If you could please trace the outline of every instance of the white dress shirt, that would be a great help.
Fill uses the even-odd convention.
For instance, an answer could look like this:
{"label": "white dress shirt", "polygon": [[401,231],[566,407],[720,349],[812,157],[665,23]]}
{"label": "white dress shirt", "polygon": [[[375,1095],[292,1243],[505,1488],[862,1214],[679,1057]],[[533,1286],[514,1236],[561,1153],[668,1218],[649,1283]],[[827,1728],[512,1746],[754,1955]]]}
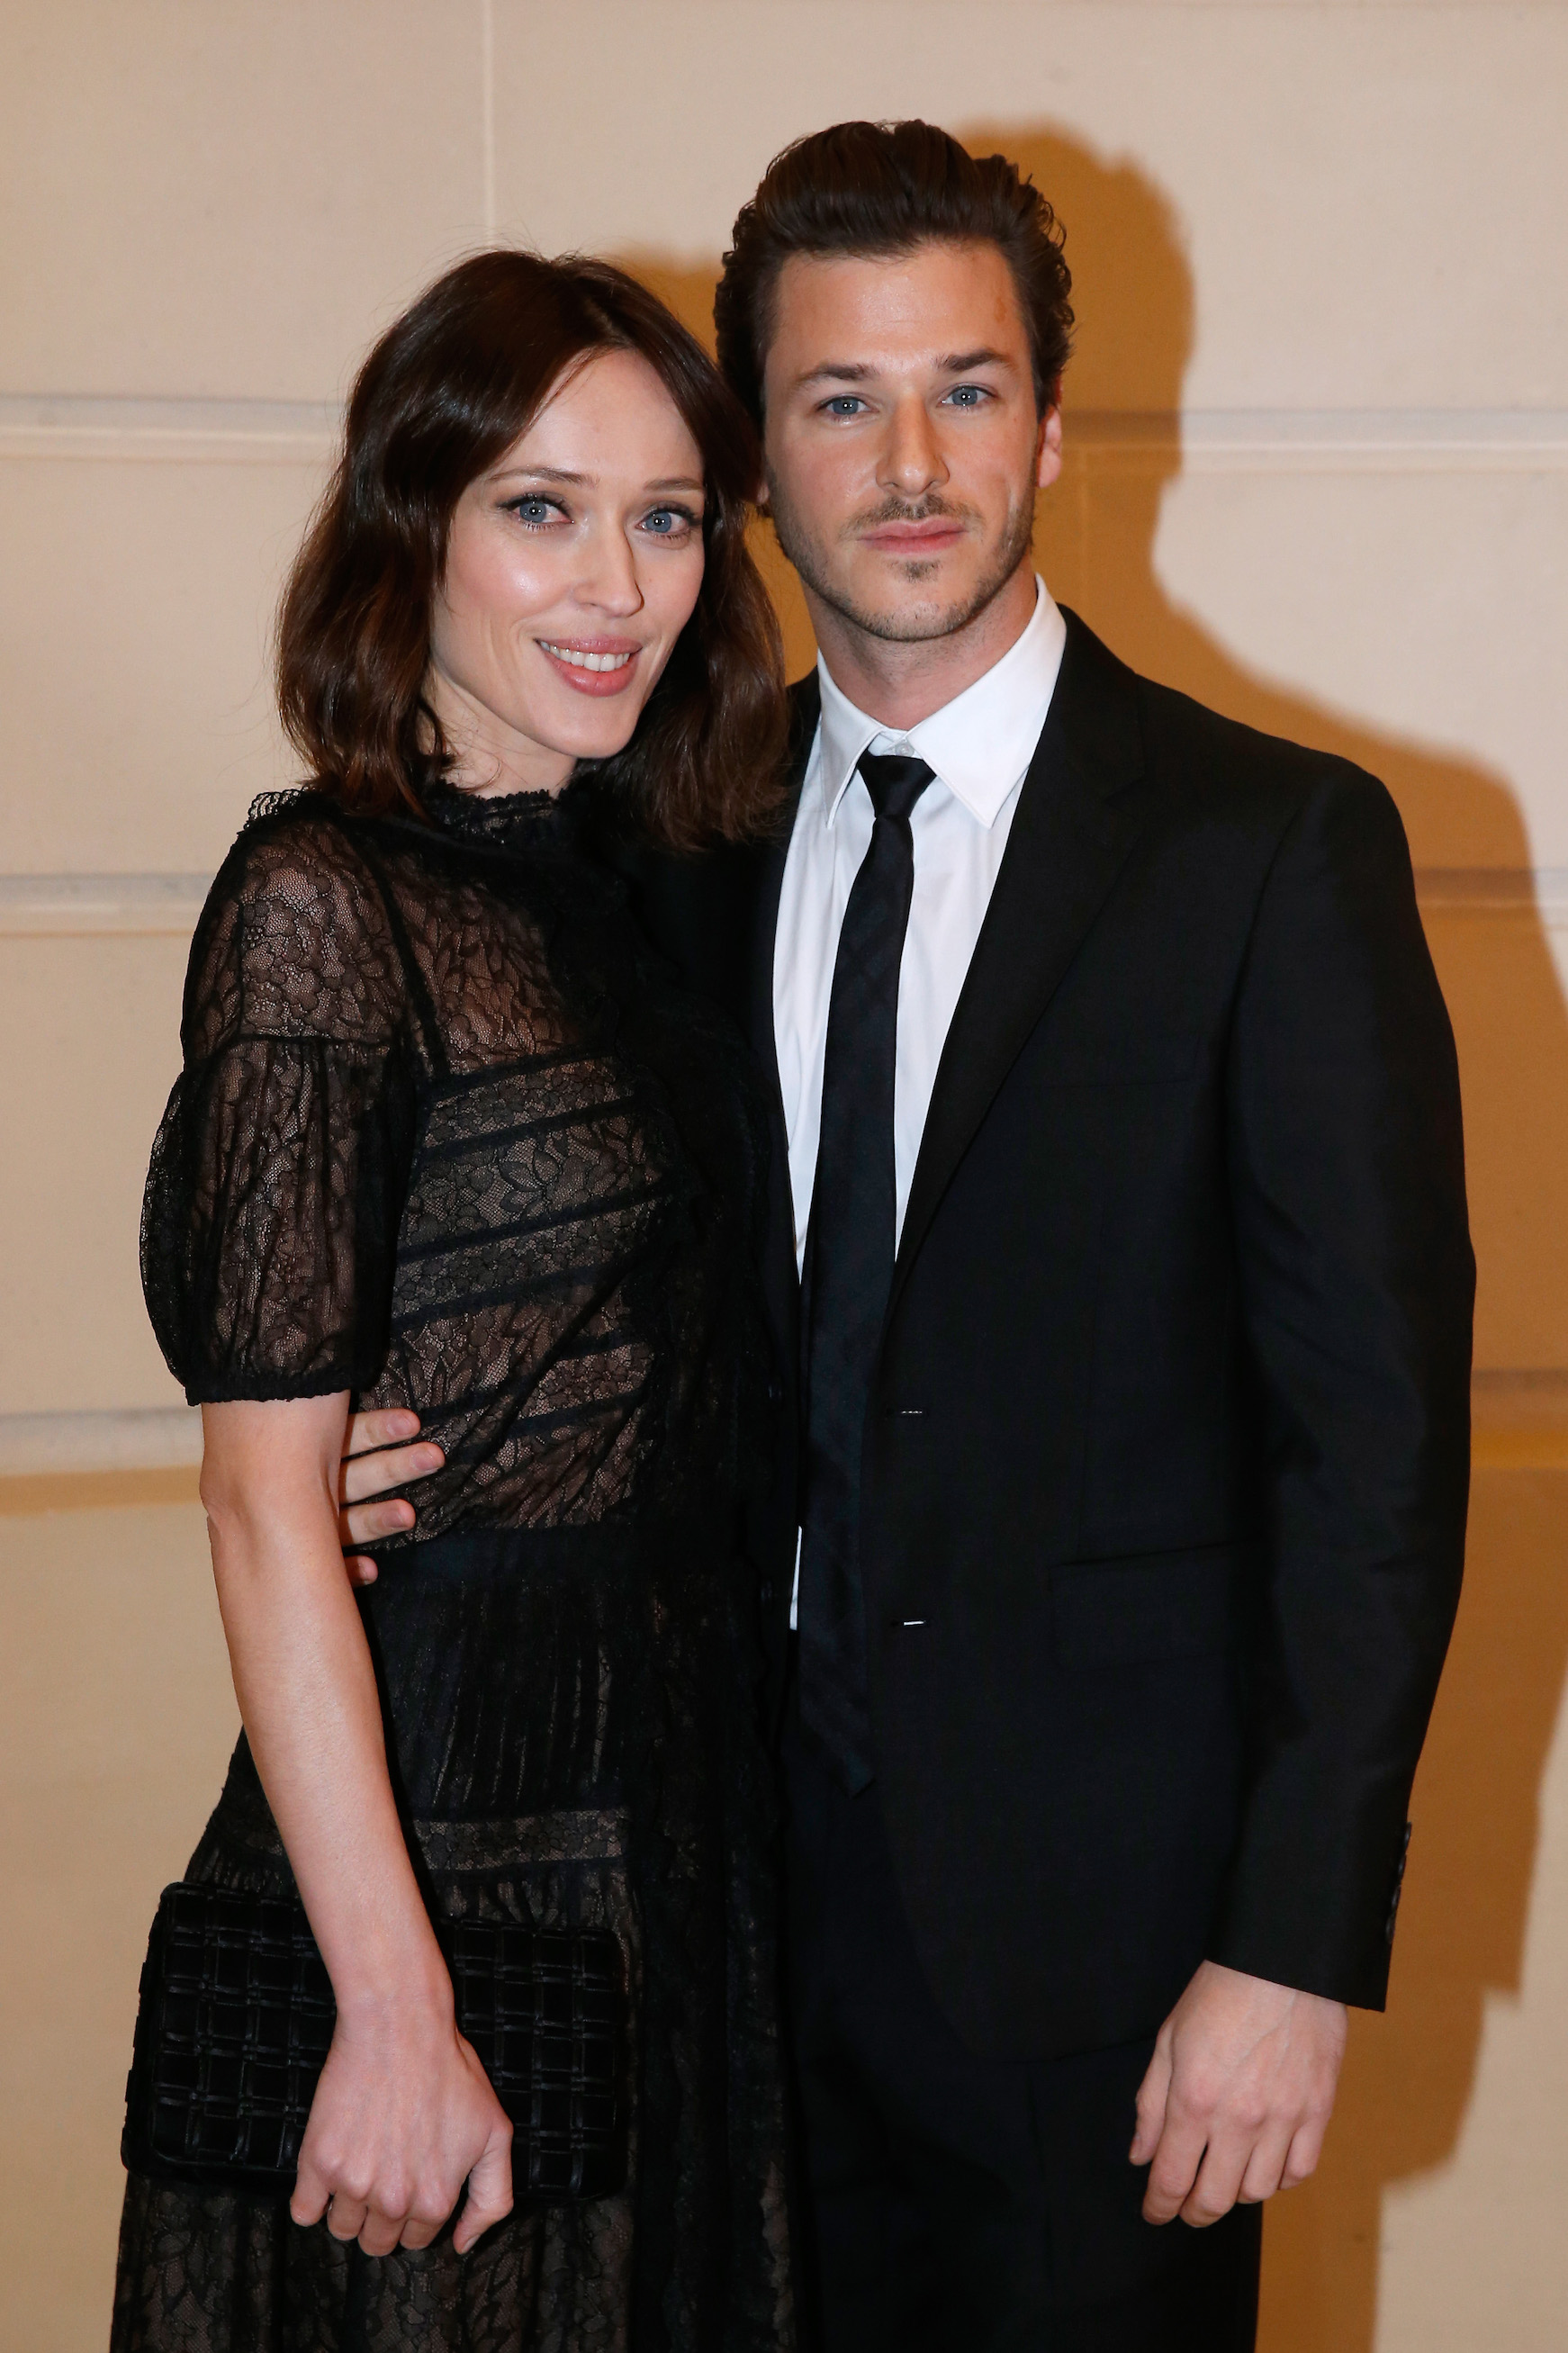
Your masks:
{"label": "white dress shirt", "polygon": [[914,891],[900,974],[895,1081],[894,1138],[897,1234],[901,1229],[938,1065],[1000,868],[1022,783],[1049,709],[1065,644],[1066,626],[1043,581],[1037,579],[1036,610],[1022,635],[993,668],[950,702],[906,733],[891,733],[849,702],[818,657],[822,715],[808,761],[782,883],[773,961],[773,1006],[778,1067],[786,1124],[797,1258],[803,1263],[818,1150],[826,1025],[838,937],[851,885],[869,846],[874,811],[857,765],[863,753],[916,754],[935,772],[912,811]]}
{"label": "white dress shirt", "polygon": [[[934,771],[912,813],[913,895],[900,973],[896,1050],[894,1124],[897,1236],[901,1229],[940,1059],[999,871],[1020,789],[1050,706],[1065,646],[1066,626],[1043,581],[1037,577],[1037,608],[1022,635],[993,668],[952,701],[906,733],[892,733],[848,702],[818,656],[822,713],[805,776],[781,889],[773,965],[775,1044],[787,1134],[797,1261],[802,1265],[816,1176],[829,998],[839,934],[852,883],[868,848],[874,820],[869,794],[857,766],[862,753],[914,754]],[[799,1545],[790,1623],[797,1623]]]}

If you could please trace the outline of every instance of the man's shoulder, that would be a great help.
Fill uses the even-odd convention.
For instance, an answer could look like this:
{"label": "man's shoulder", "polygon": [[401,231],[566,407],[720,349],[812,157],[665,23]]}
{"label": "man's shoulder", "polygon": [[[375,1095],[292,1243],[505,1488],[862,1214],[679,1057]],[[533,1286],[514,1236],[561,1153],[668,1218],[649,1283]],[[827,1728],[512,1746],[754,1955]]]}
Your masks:
{"label": "man's shoulder", "polygon": [[1213,811],[1219,806],[1265,822],[1289,821],[1307,802],[1323,795],[1381,811],[1394,807],[1385,787],[1374,776],[1335,752],[1268,733],[1201,702],[1177,688],[1138,671],[1122,660],[1075,615],[1069,615],[1069,644],[1080,697],[1105,707],[1117,703],[1135,725],[1143,770],[1150,782],[1177,805]]}

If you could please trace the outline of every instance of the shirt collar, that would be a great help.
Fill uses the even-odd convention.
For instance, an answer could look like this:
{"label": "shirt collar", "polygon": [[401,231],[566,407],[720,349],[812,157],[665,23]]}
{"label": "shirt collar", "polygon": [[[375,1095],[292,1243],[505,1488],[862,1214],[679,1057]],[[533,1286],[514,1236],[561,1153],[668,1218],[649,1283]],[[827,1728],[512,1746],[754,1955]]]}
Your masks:
{"label": "shirt collar", "polygon": [[1066,625],[1043,580],[1037,575],[1037,607],[1024,632],[1002,658],[962,693],[906,733],[892,732],[855,706],[837,686],[818,654],[821,708],[818,750],[825,823],[831,826],[866,750],[911,752],[923,760],[978,823],[992,827],[1026,770],[1049,709],[1066,642]]}

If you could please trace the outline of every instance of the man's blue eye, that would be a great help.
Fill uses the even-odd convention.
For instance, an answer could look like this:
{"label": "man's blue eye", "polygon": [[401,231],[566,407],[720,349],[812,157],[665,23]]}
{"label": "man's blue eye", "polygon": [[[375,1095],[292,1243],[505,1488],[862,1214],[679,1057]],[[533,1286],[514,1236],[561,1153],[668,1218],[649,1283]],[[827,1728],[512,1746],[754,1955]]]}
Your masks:
{"label": "man's blue eye", "polygon": [[956,405],[973,407],[980,405],[984,396],[982,387],[972,385],[960,385],[953,390],[950,396]]}
{"label": "man's blue eye", "polygon": [[862,404],[856,396],[838,396],[832,397],[826,405],[830,415],[846,416],[858,412]]}

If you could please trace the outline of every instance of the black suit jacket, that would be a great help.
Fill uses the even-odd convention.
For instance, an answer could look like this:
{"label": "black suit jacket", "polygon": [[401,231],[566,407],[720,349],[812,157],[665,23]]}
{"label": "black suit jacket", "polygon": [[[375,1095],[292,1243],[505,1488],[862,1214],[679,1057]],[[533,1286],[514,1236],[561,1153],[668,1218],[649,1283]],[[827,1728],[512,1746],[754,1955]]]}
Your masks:
{"label": "black suit jacket", "polygon": [[[1343,761],[1258,735],[1129,671],[1069,613],[1062,670],[939,1071],[910,1198],[866,1426],[862,1525],[877,1779],[910,1926],[932,1989],[965,2042],[982,2055],[1047,2057],[1151,2032],[1202,1958],[1370,2008],[1384,2002],[1411,1784],[1458,1598],[1467,1501],[1472,1287],[1455,1047],[1419,923],[1403,826],[1384,787]],[[690,976],[746,1021],[777,1097],[770,974],[787,827],[773,843],[683,866],[643,858],[633,874],[646,921]],[[775,1678],[782,1675],[794,1550],[798,1303],[782,1117],[778,1118],[769,1269],[787,1436],[776,1482],[752,1529]],[[815,678],[796,688],[794,807],[817,715]]]}

